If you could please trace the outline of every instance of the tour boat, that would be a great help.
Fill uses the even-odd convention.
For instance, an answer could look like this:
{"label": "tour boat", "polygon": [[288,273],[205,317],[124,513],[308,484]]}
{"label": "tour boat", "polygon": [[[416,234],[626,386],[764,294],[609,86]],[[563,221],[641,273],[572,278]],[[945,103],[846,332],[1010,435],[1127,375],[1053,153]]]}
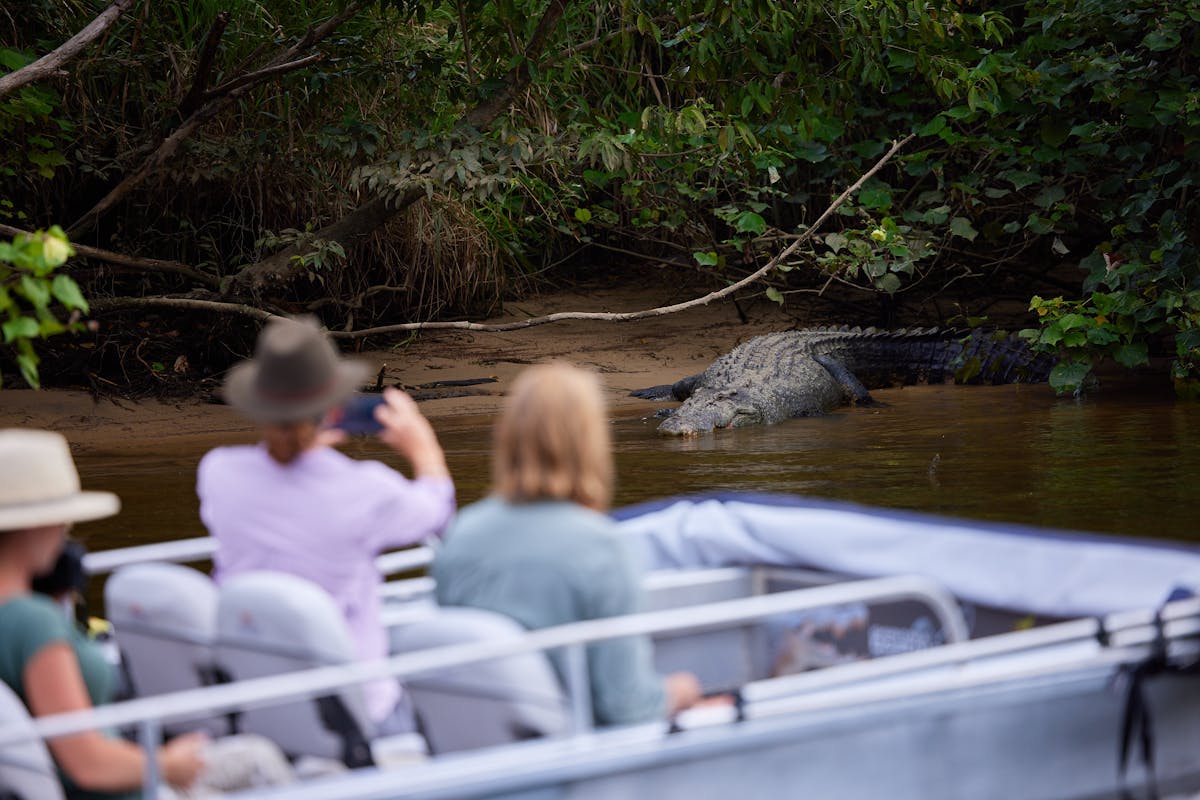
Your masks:
{"label": "tour boat", "polygon": [[[370,663],[353,662],[341,619],[320,592],[265,572],[215,587],[202,572],[178,564],[210,557],[212,541],[195,539],[89,554],[84,565],[94,574],[111,573],[105,594],[117,646],[138,696],[96,710],[30,720],[18,702],[0,703],[0,788],[24,798],[54,798],[55,782],[42,739],[96,727],[125,731],[149,746],[188,727],[262,732],[276,739],[307,777],[293,785],[243,793],[278,800],[408,798],[602,799],[748,796],[912,800],[1119,798],[1200,792],[1200,693],[1192,679],[1200,662],[1200,550],[1190,545],[959,519],[794,497],[743,494],[676,498],[619,510],[613,516],[647,566],[644,612],[529,632],[488,612],[437,607],[428,577],[390,581],[384,589],[394,657]],[[685,711],[673,719],[621,727],[595,727],[588,694],[587,643],[631,634],[651,636],[660,671],[689,670],[729,703]],[[403,680],[421,720],[423,736],[375,737],[361,710],[360,684],[393,676]],[[430,561],[431,546],[380,556],[381,571],[411,574]]]}

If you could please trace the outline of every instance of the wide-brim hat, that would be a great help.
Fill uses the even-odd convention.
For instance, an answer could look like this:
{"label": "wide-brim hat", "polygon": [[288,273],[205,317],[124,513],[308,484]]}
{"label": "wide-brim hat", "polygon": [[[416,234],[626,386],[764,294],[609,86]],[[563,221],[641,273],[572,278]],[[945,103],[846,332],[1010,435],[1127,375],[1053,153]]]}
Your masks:
{"label": "wide-brim hat", "polygon": [[274,318],[264,328],[258,338],[254,357],[230,369],[223,387],[223,396],[227,403],[255,422],[268,423],[288,423],[317,418],[326,411],[342,404],[364,384],[370,369],[367,363],[343,359],[312,317]]}
{"label": "wide-brim hat", "polygon": [[60,434],[48,431],[9,429],[0,431],[0,532],[99,519],[117,514],[121,502],[114,493],[103,491],[83,491],[66,439]]}

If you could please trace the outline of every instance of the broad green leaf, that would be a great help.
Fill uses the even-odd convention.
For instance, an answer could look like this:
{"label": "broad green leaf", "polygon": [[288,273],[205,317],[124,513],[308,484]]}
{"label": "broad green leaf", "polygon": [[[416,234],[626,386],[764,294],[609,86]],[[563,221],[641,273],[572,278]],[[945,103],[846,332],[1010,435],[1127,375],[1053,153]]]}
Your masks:
{"label": "broad green leaf", "polygon": [[1034,214],[1030,214],[1026,222],[1025,227],[1029,230],[1037,234],[1047,234],[1054,230],[1053,225],[1047,220]]}
{"label": "broad green leaf", "polygon": [[877,289],[892,294],[901,288],[901,280],[895,273],[889,272],[876,280],[875,285]]}
{"label": "broad green leaf", "polygon": [[1088,343],[1102,347],[1113,343],[1119,340],[1119,335],[1114,331],[1105,327],[1095,327],[1087,331]]}
{"label": "broad green leaf", "polygon": [[39,333],[39,327],[36,319],[23,316],[4,322],[0,327],[3,332],[5,344],[7,344],[19,339],[25,339],[37,337]]}
{"label": "broad green leaf", "polygon": [[1012,183],[1017,190],[1041,181],[1041,176],[1036,173],[1018,170],[1009,170],[1001,173],[1000,177]]}
{"label": "broad green leaf", "polygon": [[1133,367],[1143,365],[1149,362],[1147,344],[1143,342],[1129,343],[1116,348],[1113,352],[1113,356],[1116,361],[1123,366],[1128,367]]}
{"label": "broad green leaf", "polygon": [[51,298],[51,292],[49,282],[44,279],[35,278],[28,275],[22,275],[19,287],[21,293],[36,308],[44,308],[49,302]]}
{"label": "broad green leaf", "polygon": [[1047,209],[1065,197],[1065,189],[1060,185],[1051,185],[1042,190],[1033,200],[1035,204],[1044,209]]}
{"label": "broad green leaf", "polygon": [[41,317],[39,322],[38,331],[40,337],[44,338],[65,332],[67,329],[61,322],[48,313],[44,313]]}
{"label": "broad green leaf", "polygon": [[864,272],[870,277],[874,279],[878,279],[888,274],[888,266],[887,262],[881,259],[872,259],[863,265]]}
{"label": "broad green leaf", "polygon": [[610,182],[612,176],[607,173],[595,170],[584,170],[582,174],[585,181],[602,189]]}
{"label": "broad green leaf", "polygon": [[[67,275],[56,275],[51,285],[52,294],[68,309],[81,311],[85,314],[89,312],[89,306],[75,281]],[[340,257],[344,257],[344,250],[336,243],[330,243],[336,246],[336,251]]]}
{"label": "broad green leaf", "polygon": [[0,65],[10,71],[15,71],[31,63],[36,59],[34,57],[10,48],[0,48]]}
{"label": "broad green leaf", "polygon": [[1048,382],[1057,393],[1073,392],[1079,390],[1092,370],[1092,362],[1085,360],[1061,362],[1052,369]]}
{"label": "broad green leaf", "polygon": [[798,158],[813,163],[819,163],[829,158],[829,152],[826,145],[818,142],[806,142],[797,146],[794,155]]}
{"label": "broad green leaf", "polygon": [[17,359],[20,371],[27,384],[34,389],[40,389],[40,382],[37,368],[39,359],[36,355],[31,352],[23,352],[17,354]]}
{"label": "broad green leaf", "polygon": [[579,207],[575,209],[574,214],[575,219],[584,224],[588,224],[592,218],[592,213],[586,208]]}
{"label": "broad green leaf", "polygon": [[693,257],[698,264],[704,266],[717,266],[719,262],[719,256],[714,252],[709,251],[707,252],[699,251],[693,253]]}
{"label": "broad green leaf", "polygon": [[865,207],[878,210],[885,211],[892,205],[892,197],[891,193],[887,188],[881,187],[869,187],[861,190],[859,194],[859,200]]}
{"label": "broad green leaf", "polygon": [[927,123],[918,131],[918,135],[923,136],[930,136],[939,133],[942,129],[946,127],[946,119],[940,113]]}
{"label": "broad green leaf", "polygon": [[765,293],[767,298],[772,301],[781,305],[784,305],[784,297],[778,289],[774,287],[767,287]]}
{"label": "broad green leaf", "polygon": [[1173,49],[1179,46],[1181,42],[1181,38],[1178,30],[1171,28],[1159,27],[1159,28],[1147,34],[1142,41],[1142,45],[1153,52],[1160,52]]}
{"label": "broad green leaf", "polygon": [[978,234],[978,232],[973,226],[970,221],[963,217],[954,217],[950,223],[950,229],[953,235],[967,239],[969,241],[974,241]]}
{"label": "broad green leaf", "polygon": [[747,211],[740,213],[734,222],[735,229],[739,232],[761,235],[766,232],[766,224],[764,219],[758,214],[751,211]]}

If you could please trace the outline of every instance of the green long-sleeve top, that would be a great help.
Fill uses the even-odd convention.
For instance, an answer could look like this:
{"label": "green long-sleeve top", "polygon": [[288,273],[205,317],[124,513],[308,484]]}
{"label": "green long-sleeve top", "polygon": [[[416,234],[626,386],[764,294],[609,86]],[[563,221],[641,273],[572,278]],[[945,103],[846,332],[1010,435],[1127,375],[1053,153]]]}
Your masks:
{"label": "green long-sleeve top", "polygon": [[[616,532],[614,523],[602,514],[568,502],[550,501],[514,504],[492,496],[460,511],[432,565],[439,603],[487,609],[508,615],[530,630],[636,612],[640,603],[640,574],[631,550]],[[662,717],[665,705],[663,681],[653,670],[651,644],[645,637],[627,637],[588,646],[588,663],[594,719],[597,725],[631,724]],[[560,677],[564,674],[559,654],[550,654]]]}

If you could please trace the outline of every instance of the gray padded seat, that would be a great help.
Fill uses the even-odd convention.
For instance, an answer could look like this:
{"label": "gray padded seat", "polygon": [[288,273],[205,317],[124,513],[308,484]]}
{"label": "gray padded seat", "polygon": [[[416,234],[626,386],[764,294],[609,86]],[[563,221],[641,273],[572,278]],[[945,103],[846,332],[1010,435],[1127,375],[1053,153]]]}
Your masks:
{"label": "gray padded seat", "polygon": [[[219,588],[216,653],[218,662],[236,682],[314,667],[354,662],[356,656],[347,625],[331,596],[314,583],[292,575],[272,572],[249,572],[231,578]],[[238,715],[239,731],[260,734],[272,739],[290,756],[314,756],[341,760],[352,768],[375,764],[371,743],[375,729],[366,714],[360,687],[350,686],[327,698],[248,709]]]}
{"label": "gray padded seat", "polygon": [[[105,606],[108,619],[112,623],[121,657],[135,695],[143,697],[197,688],[217,682],[213,649],[216,633],[217,589],[209,577],[194,569],[173,563],[145,563],[126,566],[115,571],[105,585]],[[203,730],[216,737],[230,732],[226,718],[211,718],[204,720],[192,720],[166,725],[167,732],[173,734],[189,730]]]}
{"label": "gray padded seat", "polygon": [[32,721],[25,706],[14,692],[4,683],[0,681],[0,727],[7,731],[15,729],[29,731],[30,741],[0,748],[0,797],[14,797],[23,800],[62,800],[64,796],[48,749],[44,742],[36,737],[33,732]]}
{"label": "gray padded seat", "polygon": [[[432,753],[441,753],[478,748],[567,732],[570,724],[569,704],[560,683],[544,652],[531,652],[413,676],[404,679]],[[444,606],[429,618],[404,626],[393,633],[392,648],[397,654],[442,646],[520,638],[526,631],[510,617],[480,609]]]}

